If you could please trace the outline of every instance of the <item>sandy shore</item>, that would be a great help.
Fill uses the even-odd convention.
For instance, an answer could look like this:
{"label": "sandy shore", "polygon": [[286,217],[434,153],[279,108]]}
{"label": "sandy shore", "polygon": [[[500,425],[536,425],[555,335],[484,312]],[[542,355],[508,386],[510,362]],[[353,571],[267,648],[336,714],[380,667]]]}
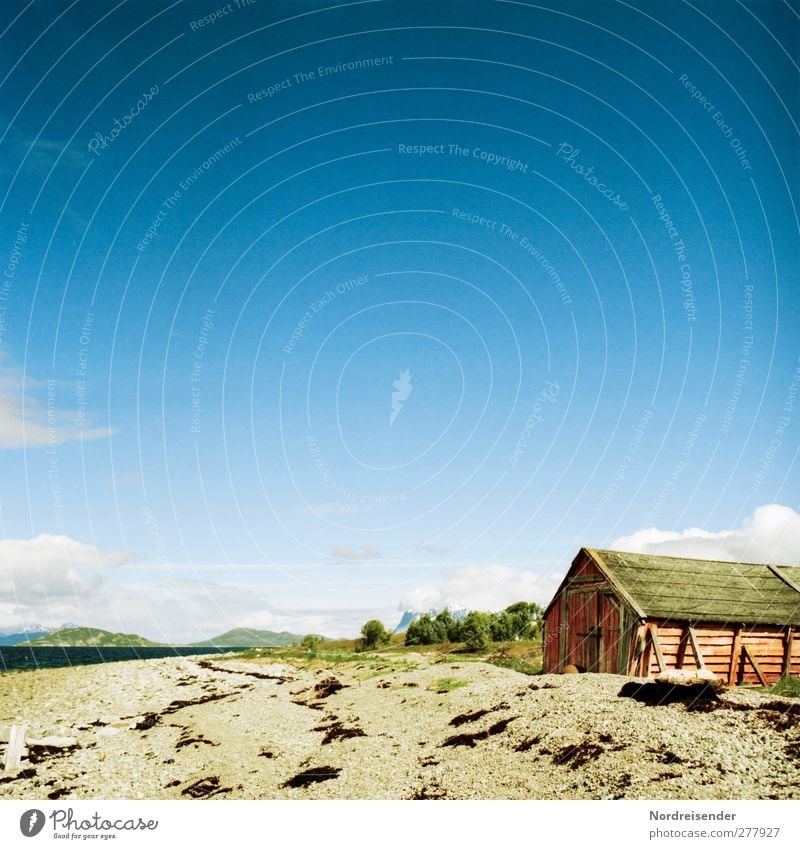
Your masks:
{"label": "sandy shore", "polygon": [[299,669],[289,665],[238,662],[222,657],[174,658],[0,674],[0,740],[6,741],[10,723],[28,721],[27,738],[74,737],[77,745],[63,750],[32,745],[18,772],[0,775],[0,799],[322,798],[592,798],[800,798],[800,703],[742,691],[723,694],[721,703],[695,710],[682,703],[651,705],[617,695],[628,679],[610,675],[529,677],[484,663],[436,663],[417,654],[401,670],[352,664],[325,670]]}

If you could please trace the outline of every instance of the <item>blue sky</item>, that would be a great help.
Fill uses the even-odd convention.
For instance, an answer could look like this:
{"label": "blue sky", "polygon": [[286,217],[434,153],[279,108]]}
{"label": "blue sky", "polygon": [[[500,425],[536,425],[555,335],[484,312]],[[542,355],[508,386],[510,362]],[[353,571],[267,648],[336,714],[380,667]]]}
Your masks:
{"label": "blue sky", "polygon": [[0,154],[3,277],[0,283],[0,539],[0,623],[79,621],[183,640],[240,624],[353,634],[368,614],[391,618],[410,605],[501,605],[524,595],[544,602],[580,545],[648,547],[695,539],[740,540],[733,558],[798,560],[798,291],[797,4],[437,2],[5,3],[0,6]]}

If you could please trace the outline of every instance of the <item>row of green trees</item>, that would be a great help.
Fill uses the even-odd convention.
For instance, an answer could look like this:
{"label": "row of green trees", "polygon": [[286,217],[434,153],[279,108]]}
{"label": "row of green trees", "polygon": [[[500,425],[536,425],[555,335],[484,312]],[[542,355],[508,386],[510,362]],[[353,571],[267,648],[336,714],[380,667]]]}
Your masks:
{"label": "row of green trees", "polygon": [[[464,618],[455,619],[447,609],[433,617],[426,613],[410,624],[406,632],[405,645],[426,645],[440,643],[463,643],[467,651],[478,651],[486,649],[490,642],[505,642],[514,640],[535,638],[539,632],[543,611],[538,604],[521,601],[511,605],[501,612],[491,613],[476,611],[469,612]],[[389,643],[392,635],[379,620],[370,620],[362,626],[360,646],[362,650],[373,650]]]}
{"label": "row of green trees", "polygon": [[519,639],[531,639],[537,635],[543,611],[539,605],[522,601],[511,605],[501,612],[489,613],[471,610],[464,618],[456,620],[447,609],[432,617],[426,614],[410,624],[406,632],[405,645],[424,645],[444,642],[463,643],[468,651],[478,651],[487,648],[490,642],[504,642]]}

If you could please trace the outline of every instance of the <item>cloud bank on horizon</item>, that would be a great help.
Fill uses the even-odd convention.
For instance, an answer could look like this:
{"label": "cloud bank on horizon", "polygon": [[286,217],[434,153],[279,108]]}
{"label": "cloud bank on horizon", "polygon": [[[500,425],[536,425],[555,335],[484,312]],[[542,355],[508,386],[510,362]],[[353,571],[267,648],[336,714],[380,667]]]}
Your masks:
{"label": "cloud bank on horizon", "polygon": [[[569,563],[560,564],[546,575],[498,564],[468,566],[457,569],[443,569],[439,580],[418,584],[398,599],[376,597],[373,607],[293,608],[276,605],[270,599],[269,586],[256,580],[250,585],[154,575],[136,571],[135,557],[124,551],[105,550],[62,536],[41,535],[29,540],[0,539],[0,622],[6,631],[37,623],[52,627],[67,621],[113,630],[132,631],[160,641],[191,642],[240,626],[298,633],[319,633],[333,637],[355,636],[366,619],[379,618],[393,628],[398,611],[461,609],[500,610],[521,599],[546,605]],[[649,528],[615,539],[609,547],[621,550],[729,561],[800,565],[800,514],[786,505],[773,504],[760,506],[737,529],[713,531],[693,527],[679,532]],[[127,584],[120,582],[120,567],[130,563],[137,580]]]}
{"label": "cloud bank on horizon", "polygon": [[712,532],[699,528],[689,528],[679,532],[663,530],[653,527],[640,530],[630,535],[618,537],[609,547],[617,550],[674,556],[747,563],[769,563],[777,565],[800,565],[800,514],[790,507],[778,504],[771,504],[758,507],[751,517],[746,518],[739,529]]}
{"label": "cloud bank on horizon", "polygon": [[492,611],[501,610],[514,602],[522,600],[546,603],[558,584],[554,577],[541,575],[529,571],[495,564],[484,566],[468,566],[458,570],[445,572],[439,584],[431,583],[420,585],[402,597],[398,606],[399,610],[423,611],[449,609],[474,609]]}

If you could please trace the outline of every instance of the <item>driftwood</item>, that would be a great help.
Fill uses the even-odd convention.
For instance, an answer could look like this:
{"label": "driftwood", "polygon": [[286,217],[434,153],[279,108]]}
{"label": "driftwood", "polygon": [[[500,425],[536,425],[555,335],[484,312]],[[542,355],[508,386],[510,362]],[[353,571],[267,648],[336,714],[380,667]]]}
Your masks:
{"label": "driftwood", "polygon": [[50,749],[68,749],[78,746],[78,739],[74,737],[48,736],[40,738],[34,738],[26,737],[27,723],[12,725],[9,732],[4,759],[4,771],[8,773],[19,769],[21,760],[28,752],[28,747],[35,746]]}
{"label": "driftwood", "polygon": [[74,737],[69,737],[50,736],[41,738],[26,738],[26,745],[44,746],[50,748],[71,748],[78,745],[78,740]]}
{"label": "driftwood", "polygon": [[25,733],[27,726],[27,722],[19,725],[12,725],[10,730],[9,739],[6,749],[4,764],[5,773],[15,771],[19,768],[25,744]]}
{"label": "driftwood", "polygon": [[723,685],[723,681],[716,675],[712,672],[704,668],[698,669],[669,669],[658,675],[654,679],[656,683],[677,686],[688,686],[707,685],[714,689],[720,689]]}

